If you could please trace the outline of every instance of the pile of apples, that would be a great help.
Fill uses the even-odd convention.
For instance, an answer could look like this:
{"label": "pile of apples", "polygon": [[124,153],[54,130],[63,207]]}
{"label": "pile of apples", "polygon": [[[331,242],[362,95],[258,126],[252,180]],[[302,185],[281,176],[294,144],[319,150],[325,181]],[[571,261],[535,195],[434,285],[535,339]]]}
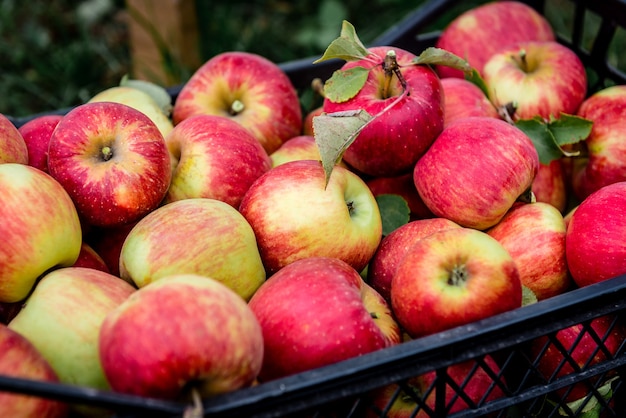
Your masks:
{"label": "pile of apples", "polygon": [[[469,323],[626,273],[626,141],[626,86],[617,85],[588,95],[586,70],[576,54],[558,42],[546,18],[521,2],[496,2],[474,8],[457,17],[443,30],[436,49],[453,54],[475,70],[473,81],[443,61],[421,64],[413,53],[389,46],[363,47],[354,33],[342,33],[346,64],[324,86],[323,106],[305,115],[290,79],[276,64],[249,52],[225,52],[207,61],[182,88],[175,101],[135,84],[111,87],[64,115],[39,115],[18,128],[0,114],[0,237],[0,375],[56,382],[147,397],[190,402],[309,370]],[[70,414],[107,416],[111,410],[0,392],[0,416],[64,417]],[[546,158],[522,123],[533,119],[538,130],[568,130],[561,115],[592,124],[587,136],[551,146],[560,152],[556,158]],[[378,203],[387,195],[402,196],[408,219],[391,230],[383,228],[389,210]],[[621,324],[610,331],[607,347],[615,350],[625,336]],[[491,377],[478,375],[472,396],[482,397]],[[374,403],[388,403],[395,389],[389,386],[374,394]],[[559,359],[557,355],[540,363],[549,377]],[[573,351],[581,365],[589,360],[588,346]],[[576,341],[576,327],[563,331],[563,345]],[[469,368],[461,364],[456,376],[462,381]],[[467,407],[459,398],[452,410]],[[362,110],[371,117],[355,121]],[[573,392],[572,401],[586,395]]]}

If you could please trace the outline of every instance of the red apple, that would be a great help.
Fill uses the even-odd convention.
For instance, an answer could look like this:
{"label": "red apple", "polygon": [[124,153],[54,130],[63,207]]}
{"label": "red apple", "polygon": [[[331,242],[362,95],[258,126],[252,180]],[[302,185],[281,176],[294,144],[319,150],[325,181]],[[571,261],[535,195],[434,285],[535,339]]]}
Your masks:
{"label": "red apple", "polygon": [[[472,406],[486,403],[505,396],[501,388],[495,384],[492,375],[500,374],[500,368],[491,356],[487,355],[483,360],[489,372],[486,371],[485,366],[476,367],[476,362],[471,360],[451,365],[445,371],[460,389],[454,389],[449,383],[445,383],[445,405],[447,413],[451,414],[468,409]],[[389,418],[428,418],[432,415],[424,408],[419,408],[419,404],[416,398],[423,400],[428,408],[432,410],[437,410],[437,391],[433,388],[439,383],[436,371],[432,371],[411,379],[406,383],[412,392],[407,394],[398,384],[390,384],[372,392],[372,405],[380,410],[388,411],[385,416]],[[458,395],[460,390],[469,398],[473,404],[468,405],[467,399]],[[367,418],[373,418],[381,416],[368,411]],[[395,394],[400,390],[399,396]]]}
{"label": "red apple", "polygon": [[239,209],[254,231],[263,263],[270,275],[296,260],[315,256],[334,257],[346,262],[358,271],[363,270],[374,253],[382,237],[382,222],[377,202],[364,181],[354,173],[340,166],[335,166],[326,185],[325,174],[320,161],[300,160],[285,163],[273,168],[258,179],[250,188],[244,197]]}
{"label": "red apple", "polygon": [[368,283],[386,299],[391,304],[390,292],[392,280],[400,263],[415,243],[424,237],[441,230],[452,228],[460,228],[460,226],[452,221],[444,218],[429,218],[412,221],[399,227],[383,238],[370,262],[367,271],[367,275]]}
{"label": "red apple", "polygon": [[45,172],[48,172],[47,160],[48,156],[48,149],[51,135],[56,126],[63,116],[56,114],[45,114],[34,118],[26,122],[18,128],[26,144],[28,152],[28,164]]}
{"label": "red apple", "polygon": [[[0,370],[0,375],[5,376],[54,383],[58,383],[58,377],[50,365],[38,350],[23,336],[0,323]],[[68,416],[68,405],[61,402],[41,397],[31,396],[8,392],[0,392],[0,416],[5,417],[38,418],[64,418]]]}
{"label": "red apple", "polygon": [[400,343],[400,331],[388,305],[378,293],[365,283],[357,271],[338,258],[312,257],[293,262],[279,271],[261,286],[249,302],[250,307],[259,321],[263,332],[264,350],[263,366],[259,375],[259,381],[266,381],[331,364]]}
{"label": "red apple", "polygon": [[531,140],[522,131],[502,120],[489,117],[468,117],[458,120],[444,129],[435,142],[415,166],[413,175],[416,187],[425,204],[436,216],[447,218],[463,226],[484,230],[496,224],[513,205],[518,198],[529,191],[538,169],[539,161],[537,152]]}
{"label": "red apple", "polygon": [[572,214],[568,224],[566,239],[566,254],[568,267],[575,283],[580,287],[586,286],[598,282],[626,273],[626,243],[623,238],[626,233],[626,182],[617,182],[601,188],[584,199]]}
{"label": "red apple", "polygon": [[18,129],[7,117],[0,113],[0,163],[13,163],[28,164],[28,150],[24,139]]}
{"label": "red apple", "polygon": [[271,159],[261,145],[250,132],[232,119],[220,116],[208,115],[198,115],[188,118],[177,124],[165,139],[169,151],[172,157],[172,166],[173,172],[171,182],[163,203],[190,198],[210,198],[220,200],[238,208],[244,194],[256,179],[271,168]]}
{"label": "red apple", "polygon": [[575,114],[586,96],[587,90],[587,79],[586,70],[581,60],[572,49],[555,41],[536,41],[512,44],[494,53],[485,64],[483,70],[483,78],[488,90],[490,100],[499,109],[513,103],[515,109],[513,119],[531,119],[538,116],[548,121],[551,117],[558,118],[561,113]]}
{"label": "red apple", "polygon": [[96,253],[103,259],[110,273],[116,276],[120,276],[119,266],[120,262],[120,254],[125,239],[130,231],[137,222],[111,227],[95,227],[90,230],[85,239],[89,246],[93,248]]}
{"label": "red apple", "polygon": [[531,289],[539,301],[563,293],[571,288],[573,283],[569,274],[567,266],[565,245],[566,237],[566,226],[561,212],[553,206],[547,203],[538,202],[516,205],[508,211],[499,223],[485,232],[500,242],[513,258],[516,264],[522,284]]}
{"label": "red apple", "polygon": [[522,286],[515,262],[506,249],[496,240],[484,232],[469,228],[451,228],[435,232],[417,241],[406,254],[398,266],[391,285],[391,299],[393,311],[399,323],[411,337],[416,338],[438,332],[469,323],[520,307],[522,303]]}
{"label": "red apple", "polygon": [[[587,325],[579,324],[557,331],[554,336],[542,336],[532,341],[530,347],[530,352],[538,370],[546,381],[566,376],[573,373],[579,373],[578,369],[574,369],[572,361],[581,369],[585,369],[609,359],[617,354],[626,336],[626,330],[621,322],[613,314],[592,319]],[[590,391],[587,385],[598,380],[592,377],[589,381],[575,383],[558,390],[557,393],[562,397],[568,391],[565,401],[570,402],[585,398]],[[561,344],[567,355],[567,359],[555,341]]]}
{"label": "red apple", "polygon": [[[371,122],[360,133],[343,155],[345,162],[360,172],[372,176],[394,176],[410,172],[416,162],[432,143],[443,128],[444,110],[443,92],[440,81],[433,69],[424,65],[416,65],[411,62],[416,56],[407,51],[387,46],[377,46],[369,49],[370,53],[365,59],[345,63],[341,69],[346,70],[359,66],[369,69],[367,80],[361,90],[349,100],[335,103],[326,97],[323,104],[324,113],[330,113],[362,109],[374,116],[396,101],[394,105]],[[403,77],[406,82],[408,92],[403,95],[403,88],[398,78],[394,75],[388,88],[384,88],[386,84],[382,64],[389,50],[395,51],[396,59]]]}
{"label": "red apple", "polygon": [[174,274],[138,290],[106,317],[99,335],[99,351],[103,370],[114,391],[147,397],[186,400],[192,391],[196,391],[202,397],[233,391],[252,384],[260,371],[263,358],[263,338],[260,326],[250,308],[243,299],[223,284],[213,279],[198,275]]}
{"label": "red apple", "polygon": [[75,207],[68,193],[54,178],[40,170],[24,164],[12,163],[1,163],[0,168],[0,190],[2,190],[2,202],[0,206],[0,235],[2,242],[0,246],[0,302],[8,303],[21,301],[28,296],[39,277],[46,272],[55,268],[72,265],[79,255],[82,239],[81,224]]}
{"label": "red apple", "polygon": [[142,288],[174,273],[196,274],[212,278],[222,282],[247,301],[267,277],[257,245],[253,230],[241,213],[227,203],[215,199],[201,198],[190,198],[167,204],[155,210],[137,222],[127,235],[121,250],[119,262],[120,277]]}
{"label": "red apple", "polygon": [[123,104],[112,102],[93,102],[78,106],[69,111],[58,124],[50,139],[48,162],[49,173],[67,190],[75,204],[81,217],[90,225],[111,226],[134,222],[157,207],[165,196],[171,180],[171,162],[164,138],[154,123],[142,112]]}
{"label": "red apple", "polygon": [[535,196],[536,202],[541,202],[551,204],[562,213],[566,211],[568,203],[568,181],[566,181],[566,175],[562,160],[557,159],[546,163],[540,163],[538,167],[538,171],[532,185],[532,191]]}
{"label": "red apple", "polygon": [[214,56],[201,66],[183,86],[175,102],[172,115],[174,123],[178,124],[188,117],[199,114],[208,114],[229,117],[248,129],[262,145],[269,155],[289,138],[301,134],[303,121],[299,98],[289,78],[278,65],[259,55],[245,52],[230,51]]}
{"label": "red apple", "polygon": [[110,273],[107,265],[103,258],[87,243],[83,241],[78,257],[76,261],[73,265],[73,267],[83,267],[92,268],[106,273]]}
{"label": "red apple", "polygon": [[483,91],[475,84],[463,78],[451,77],[446,77],[441,80],[445,98],[444,103],[444,127],[448,125],[453,121],[462,117],[475,116],[483,116],[496,118],[500,118],[498,111]]}
{"label": "red apple", "polygon": [[435,216],[425,204],[416,189],[412,173],[408,173],[392,177],[376,177],[366,179],[366,183],[375,197],[386,194],[391,194],[400,196],[407,202],[410,212],[410,220],[431,218]]}
{"label": "red apple", "polygon": [[[447,50],[467,60],[469,64],[481,73],[486,62],[496,51],[510,44],[522,41],[540,40],[555,41],[555,34],[550,24],[545,17],[528,5],[520,1],[494,1],[469,9],[455,18],[445,27],[436,43],[437,47]],[[456,77],[463,78],[462,72],[449,67],[437,66],[437,72],[442,77]]]}
{"label": "red apple", "polygon": [[584,142],[587,156],[578,162],[572,176],[572,186],[578,199],[582,200],[590,194],[602,187],[612,183],[626,180],[626,161],[623,156],[626,152],[626,144],[624,140],[626,133],[626,85],[617,85],[600,90],[585,100],[578,110],[578,115],[593,122],[591,133]]}

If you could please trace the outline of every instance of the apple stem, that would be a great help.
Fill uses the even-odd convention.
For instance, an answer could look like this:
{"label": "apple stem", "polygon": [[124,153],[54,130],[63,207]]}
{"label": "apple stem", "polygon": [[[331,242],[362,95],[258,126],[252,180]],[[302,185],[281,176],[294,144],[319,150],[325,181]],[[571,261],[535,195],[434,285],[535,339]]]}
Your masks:
{"label": "apple stem", "polygon": [[521,69],[525,72],[528,72],[528,63],[526,57],[526,51],[523,49],[522,48],[519,52],[518,56],[519,60],[519,65]]}
{"label": "apple stem", "polygon": [[234,116],[240,113],[245,109],[244,103],[237,99],[232,102],[232,103],[229,110],[229,113]]}
{"label": "apple stem", "polygon": [[108,161],[112,158],[113,154],[111,147],[107,146],[106,146],[101,149],[102,155],[102,157],[104,161]]}
{"label": "apple stem", "polygon": [[397,62],[396,53],[394,50],[389,50],[386,54],[383,63],[383,68],[385,75],[385,82],[383,90],[383,98],[387,98],[391,97],[391,83],[394,73],[402,86],[403,92],[406,91],[407,85],[406,81],[402,75]]}

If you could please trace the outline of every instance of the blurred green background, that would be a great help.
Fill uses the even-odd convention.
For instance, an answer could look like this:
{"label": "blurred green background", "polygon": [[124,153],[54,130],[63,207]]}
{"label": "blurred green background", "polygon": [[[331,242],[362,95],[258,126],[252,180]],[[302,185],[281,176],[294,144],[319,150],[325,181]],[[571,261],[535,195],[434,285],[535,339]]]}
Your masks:
{"label": "blurred green background", "polygon": [[[153,31],[153,41],[157,41],[159,28],[127,5],[129,0],[0,0],[0,113],[16,117],[22,117],[69,107],[82,103],[101,90],[118,84],[123,75],[132,75],[129,25],[139,23]],[[360,0],[223,0],[217,1],[195,0],[194,6],[200,42],[197,46],[200,60],[205,60],[218,53],[230,50],[243,50],[260,54],[277,63],[321,54],[330,41],[339,35],[342,19],[348,20],[356,27],[359,37],[367,44],[420,6],[425,0],[378,0],[367,2]],[[548,0],[550,7],[549,19],[558,31],[573,23],[572,0]],[[165,87],[184,82],[196,68],[184,64],[164,48],[165,67],[169,76]],[[623,53],[626,35],[618,32],[619,43],[612,46],[612,60],[622,68],[626,67],[626,57]],[[591,40],[599,22],[598,17],[588,16],[585,30]],[[430,29],[441,29],[459,10],[451,10]],[[458,2],[462,10],[486,1],[473,0]],[[156,0],[159,6],[177,2],[173,0]]]}

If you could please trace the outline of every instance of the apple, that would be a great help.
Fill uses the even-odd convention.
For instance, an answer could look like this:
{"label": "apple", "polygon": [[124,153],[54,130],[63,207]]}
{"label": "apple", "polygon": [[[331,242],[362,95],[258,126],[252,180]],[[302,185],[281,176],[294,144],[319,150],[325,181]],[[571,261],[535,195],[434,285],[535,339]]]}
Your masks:
{"label": "apple", "polygon": [[580,158],[575,167],[572,177],[572,187],[578,199],[582,200],[590,194],[602,187],[612,183],[626,180],[626,164],[622,156],[626,151],[626,146],[623,140],[626,129],[626,86],[621,85],[604,88],[589,97],[580,105],[577,115],[593,122],[591,133],[584,141],[584,147],[586,151],[586,158]]}
{"label": "apple", "polygon": [[568,189],[569,180],[567,180],[562,159],[556,159],[546,163],[540,163],[538,167],[537,175],[536,175],[531,188],[537,202],[549,203],[563,213],[567,210],[568,200],[569,196]]}
{"label": "apple", "polygon": [[105,263],[107,268],[110,273],[116,276],[120,276],[119,268],[121,249],[128,234],[137,222],[111,227],[93,227],[84,238],[85,242],[100,256]]}
{"label": "apple", "polygon": [[[620,320],[613,315],[608,315],[595,318],[585,324],[578,324],[559,330],[556,333],[539,337],[531,341],[529,350],[537,370],[546,381],[552,381],[557,378],[561,378],[573,373],[579,373],[578,368],[585,370],[594,365],[609,360],[619,352],[626,336],[626,330]],[[567,403],[585,398],[590,391],[588,385],[597,381],[597,377],[592,377],[588,380],[575,383],[556,391],[559,396],[565,396]],[[567,360],[563,353],[567,353]],[[576,364],[576,370],[572,363]]]}
{"label": "apple", "polygon": [[229,117],[251,131],[253,135],[262,145],[269,155],[286,140],[301,133],[303,123],[302,112],[297,92],[286,74],[278,65],[263,57],[253,53],[234,51],[228,51],[212,57],[196,70],[189,80],[184,84],[175,101],[172,115],[173,121],[176,125],[192,115],[207,114]]}
{"label": "apple", "polygon": [[263,357],[263,338],[261,328],[252,311],[245,301],[228,287],[213,279],[193,274],[173,274],[138,290],[109,314],[102,325],[99,337],[99,353],[104,372],[114,391],[147,397],[171,399],[183,399],[193,391],[202,397],[233,391],[253,384],[261,368]]}
{"label": "apple", "polygon": [[399,227],[383,238],[368,266],[367,273],[368,284],[382,295],[391,304],[391,298],[390,294],[391,284],[398,267],[404,257],[410,250],[413,245],[422,238],[438,231],[450,228],[460,228],[460,226],[452,221],[444,218],[426,218],[412,221]]}
{"label": "apple", "polygon": [[[369,69],[365,84],[357,94],[346,101],[334,102],[327,97],[323,101],[323,109],[326,114],[363,109],[373,117],[395,102],[393,106],[370,122],[359,134],[343,155],[345,162],[356,170],[369,176],[384,177],[394,176],[410,172],[416,162],[424,153],[442,130],[444,118],[444,106],[443,91],[440,80],[433,69],[429,66],[413,64],[414,54],[404,50],[387,46],[370,47],[368,57],[360,60],[346,62],[340,69],[345,71],[357,67],[363,67]],[[394,52],[399,69],[406,83],[407,93],[403,95],[403,87],[395,74],[387,88],[382,64],[390,50]]]}
{"label": "apple", "polygon": [[573,283],[567,267],[565,243],[566,243],[566,226],[561,212],[550,204],[541,202],[517,204],[508,211],[498,224],[487,230],[486,233],[497,240],[508,251],[515,261],[522,284],[531,289],[539,301],[561,294],[573,287]]}
{"label": "apple", "polygon": [[568,224],[566,236],[566,255],[568,267],[574,281],[580,287],[590,285],[626,273],[626,243],[623,238],[626,233],[626,181],[611,184],[603,187],[590,195],[580,203],[572,214]]}
{"label": "apple", "polygon": [[413,339],[432,334],[521,307],[522,301],[522,285],[519,273],[514,260],[507,250],[496,239],[481,231],[469,228],[449,228],[428,235],[415,242],[399,264],[391,284],[391,306],[398,322]]}
{"label": "apple", "polygon": [[513,120],[524,119],[531,119],[537,116],[549,121],[550,117],[558,118],[561,113],[575,114],[586,96],[587,90],[587,77],[585,68],[580,58],[572,49],[555,41],[528,41],[510,45],[494,53],[483,66],[483,78],[488,90],[489,99],[498,108],[503,108],[510,104],[514,106]]}
{"label": "apple", "polygon": [[130,296],[136,289],[119,278],[101,271],[84,267],[65,267],[48,273],[42,277],[20,311],[8,324],[9,328],[24,336],[37,348],[50,364],[62,383],[98,389],[108,389],[109,386],[103,373],[98,354],[98,336],[101,325],[106,315]]}
{"label": "apple", "polygon": [[48,155],[48,169],[51,175],[68,191],[81,217],[87,224],[99,226],[110,226],[133,222],[157,207],[165,196],[171,180],[171,162],[164,138],[154,123],[143,113],[129,106],[113,102],[95,102],[80,105],[69,111],[58,124],[50,139]]}
{"label": "apple", "polygon": [[151,95],[144,91],[130,86],[114,86],[99,92],[89,99],[87,103],[100,102],[114,102],[124,104],[139,110],[151,119],[165,138],[173,129],[173,123],[169,117],[159,105],[155,99]]}
{"label": "apple", "polygon": [[416,189],[412,173],[408,173],[391,177],[380,177],[366,178],[366,183],[375,197],[386,194],[398,195],[406,201],[410,211],[410,220],[431,218],[436,217],[425,204]]}
{"label": "apple", "polygon": [[[510,44],[523,41],[555,41],[555,33],[547,19],[529,5],[519,1],[496,1],[473,7],[462,13],[450,21],[444,28],[435,46],[449,51],[467,60],[469,64],[481,73],[486,62],[496,51]],[[463,78],[463,72],[449,67],[437,66],[437,72],[442,78],[449,77]]]}
{"label": "apple", "polygon": [[54,178],[40,170],[31,166],[17,163],[2,163],[0,167],[0,188],[3,194],[0,210],[0,236],[2,240],[0,247],[0,302],[17,302],[23,300],[30,292],[38,278],[48,270],[59,267],[72,265],[78,257],[82,240],[81,224],[75,207],[68,193]]}
{"label": "apple", "polygon": [[261,286],[248,304],[259,322],[263,333],[264,349],[263,365],[258,379],[263,382],[331,364],[400,343],[401,339],[400,331],[388,305],[380,295],[363,281],[358,271],[340,259],[327,257],[311,257],[295,261],[283,268]]}
{"label": "apple", "polygon": [[529,192],[538,170],[539,160],[537,152],[531,140],[518,128],[502,120],[489,117],[467,117],[458,120],[446,127],[426,153],[415,165],[413,176],[416,187],[426,206],[438,217],[448,218],[462,226],[483,230],[495,225],[522,195]]}
{"label": "apple", "polygon": [[0,164],[5,163],[13,163],[28,164],[28,150],[24,139],[18,129],[7,117],[0,113]]}
{"label": "apple", "polygon": [[139,289],[175,273],[187,273],[210,277],[223,283],[247,301],[265,280],[266,275],[253,230],[241,213],[227,203],[215,199],[203,198],[191,198],[170,203],[160,207],[144,217],[132,228],[126,237],[121,250],[119,263],[120,277],[135,284]]}
{"label": "apple", "polygon": [[483,116],[487,117],[500,118],[498,111],[490,101],[486,94],[475,84],[463,78],[451,77],[441,79],[445,99],[444,102],[444,127],[448,125],[453,121],[462,117],[475,116]]}
{"label": "apple", "polygon": [[270,275],[296,260],[316,256],[334,257],[343,260],[358,271],[363,270],[376,250],[382,237],[382,221],[376,200],[365,182],[356,174],[346,168],[335,166],[326,185],[325,173],[320,162],[313,160],[299,160],[285,163],[273,168],[259,178],[250,188],[242,200],[239,210],[251,226],[256,237],[263,264]]}
{"label": "apple", "polygon": [[164,200],[164,203],[190,198],[210,198],[224,201],[237,209],[244,194],[256,179],[271,168],[271,160],[262,146],[250,132],[232,119],[221,116],[207,115],[196,115],[179,122],[165,140],[172,159],[172,167],[173,171],[170,185]]}
{"label": "apple", "polygon": [[76,261],[72,266],[75,267],[84,267],[91,268],[108,273],[110,273],[107,265],[105,261],[88,243],[83,241],[81,247],[78,257]]}
{"label": "apple", "polygon": [[58,123],[63,117],[63,115],[55,114],[45,114],[33,118],[26,122],[18,128],[26,144],[28,152],[28,164],[45,172],[48,172],[47,162],[49,142],[53,131]]}
{"label": "apple", "polygon": [[[446,368],[446,373],[460,389],[453,388],[449,383],[445,383],[445,406],[447,413],[451,414],[468,409],[475,405],[480,405],[506,396],[500,387],[495,385],[492,376],[500,374],[500,367],[489,354],[483,358],[485,366],[477,367],[475,361],[471,360],[451,365]],[[437,390],[433,389],[439,384],[442,377],[437,378],[437,372],[433,370],[410,379],[406,383],[409,393],[398,384],[390,384],[374,390],[372,394],[372,406],[382,411],[387,411],[385,418],[427,418],[432,416],[424,407],[420,407],[417,399],[424,401],[427,408],[433,411],[437,410]],[[366,416],[370,418],[379,417],[372,409]],[[458,396],[460,390],[465,394],[467,398]],[[468,404],[468,398],[473,404]],[[504,378],[499,379],[504,382]]]}
{"label": "apple", "polygon": [[[2,376],[46,382],[57,383],[58,377],[54,370],[38,350],[23,336],[4,325],[0,324],[0,372]],[[68,408],[67,404],[51,399],[8,392],[0,392],[0,416],[5,417],[40,418],[64,418],[68,416]]]}

